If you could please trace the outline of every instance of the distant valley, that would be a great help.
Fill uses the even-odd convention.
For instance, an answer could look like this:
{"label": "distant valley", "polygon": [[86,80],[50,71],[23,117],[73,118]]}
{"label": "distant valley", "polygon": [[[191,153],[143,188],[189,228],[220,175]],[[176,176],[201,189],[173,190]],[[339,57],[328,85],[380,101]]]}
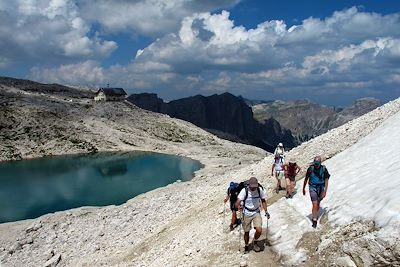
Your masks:
{"label": "distant valley", "polygon": [[351,120],[369,112],[382,105],[380,101],[374,98],[363,98],[357,100],[351,105],[343,109],[323,105],[319,105],[308,100],[284,101],[272,101],[254,105],[252,107],[255,119],[261,123],[269,120],[272,118],[278,121],[283,128],[290,129],[296,144],[299,144],[321,134],[325,133],[329,130],[340,126]]}

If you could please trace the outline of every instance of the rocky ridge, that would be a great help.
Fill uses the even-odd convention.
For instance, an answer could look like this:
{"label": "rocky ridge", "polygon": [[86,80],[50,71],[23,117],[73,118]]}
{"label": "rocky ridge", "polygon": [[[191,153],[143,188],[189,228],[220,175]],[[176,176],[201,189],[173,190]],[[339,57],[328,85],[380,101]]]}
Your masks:
{"label": "rocky ridge", "polygon": [[343,109],[337,109],[333,107],[313,103],[309,100],[283,101],[274,101],[266,103],[263,103],[252,106],[255,119],[262,123],[272,118],[276,119],[285,129],[290,129],[298,144],[299,144],[312,138],[344,124],[349,121],[373,110],[382,104],[380,101],[374,98],[363,98],[357,100],[351,105]]}
{"label": "rocky ridge", "polygon": [[134,94],[129,96],[127,100],[140,107],[152,111],[167,114],[173,117],[188,121],[222,138],[251,145],[257,146],[273,153],[276,146],[279,142],[284,142],[287,148],[291,148],[295,145],[293,137],[290,131],[282,128],[278,121],[272,118],[260,123],[254,119],[252,110],[245,102],[242,98],[233,95],[229,93],[217,94],[209,96],[198,95],[171,101],[166,103],[155,94]]}

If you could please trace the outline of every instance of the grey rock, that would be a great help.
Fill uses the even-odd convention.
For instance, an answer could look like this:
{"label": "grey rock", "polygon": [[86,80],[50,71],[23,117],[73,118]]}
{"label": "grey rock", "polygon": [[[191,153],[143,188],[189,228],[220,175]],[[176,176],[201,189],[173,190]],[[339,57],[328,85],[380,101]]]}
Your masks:
{"label": "grey rock", "polygon": [[346,257],[341,257],[337,258],[337,259],[335,263],[337,266],[342,267],[355,267],[357,266],[352,260],[349,256],[344,256]]}
{"label": "grey rock", "polygon": [[57,266],[57,265],[61,260],[61,254],[57,254],[55,255],[50,259],[46,262],[44,266],[47,267],[53,267]]}

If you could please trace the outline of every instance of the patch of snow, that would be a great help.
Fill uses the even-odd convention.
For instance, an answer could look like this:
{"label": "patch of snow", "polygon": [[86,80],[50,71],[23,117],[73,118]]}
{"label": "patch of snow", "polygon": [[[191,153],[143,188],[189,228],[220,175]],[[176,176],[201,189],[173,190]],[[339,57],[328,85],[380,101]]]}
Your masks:
{"label": "patch of snow", "polygon": [[[400,222],[400,195],[397,190],[400,186],[400,180],[398,175],[400,171],[400,112],[385,121],[377,128],[350,148],[324,162],[331,175],[327,196],[321,203],[321,209],[320,213],[327,212],[329,222],[333,224],[344,225],[356,220],[373,220],[378,226],[382,227],[380,234],[383,238],[387,238],[389,234],[387,229],[391,229]],[[317,229],[311,228],[311,204],[307,186],[306,197],[302,195],[303,180],[298,181],[296,188],[298,193],[291,199],[281,199],[269,208],[270,215],[268,239],[280,255],[285,256],[288,264],[297,264],[305,259],[306,254],[296,248],[298,242],[305,232],[318,231],[322,226],[318,224]],[[263,218],[263,226],[267,225],[266,218]],[[327,240],[325,246],[331,241]]]}

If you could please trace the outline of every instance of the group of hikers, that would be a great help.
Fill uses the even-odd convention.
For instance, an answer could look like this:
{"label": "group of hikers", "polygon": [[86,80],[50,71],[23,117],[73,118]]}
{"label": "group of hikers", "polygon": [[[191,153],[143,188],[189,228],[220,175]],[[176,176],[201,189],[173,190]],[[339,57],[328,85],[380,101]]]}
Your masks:
{"label": "group of hikers", "polygon": [[[252,244],[253,250],[257,252],[261,251],[261,243],[259,240],[262,230],[261,205],[267,219],[271,219],[268,211],[267,198],[266,192],[255,176],[251,178],[247,181],[236,183],[231,181],[224,202],[225,203],[230,199],[230,208],[232,212],[230,227],[231,232],[237,226],[241,226],[244,232],[244,240],[245,242],[244,253],[250,253],[249,237],[249,233],[253,226],[255,230],[254,238]],[[321,156],[315,156],[313,161],[308,168],[305,177],[302,190],[303,195],[306,195],[306,187],[307,183],[312,204],[312,227],[316,229],[321,200],[326,196],[330,174],[327,169],[322,163]],[[290,158],[286,164],[285,159],[285,151],[282,143],[279,143],[274,153],[274,162],[272,166],[271,174],[277,181],[275,192],[278,193],[283,190],[281,182],[284,177],[286,180],[286,198],[292,198],[295,193],[296,176],[301,170],[294,159]],[[237,215],[237,211],[241,216],[241,220]]]}

